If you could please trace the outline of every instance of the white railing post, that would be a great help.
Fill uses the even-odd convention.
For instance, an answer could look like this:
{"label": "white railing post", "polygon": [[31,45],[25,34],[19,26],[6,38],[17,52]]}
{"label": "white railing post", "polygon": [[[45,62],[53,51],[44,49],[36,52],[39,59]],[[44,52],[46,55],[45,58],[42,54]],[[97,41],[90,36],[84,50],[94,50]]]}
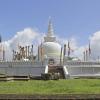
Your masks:
{"label": "white railing post", "polygon": [[45,74],[49,73],[48,72],[48,65],[46,65],[45,70]]}
{"label": "white railing post", "polygon": [[66,80],[68,78],[69,74],[67,69],[66,66],[63,66],[64,73]]}

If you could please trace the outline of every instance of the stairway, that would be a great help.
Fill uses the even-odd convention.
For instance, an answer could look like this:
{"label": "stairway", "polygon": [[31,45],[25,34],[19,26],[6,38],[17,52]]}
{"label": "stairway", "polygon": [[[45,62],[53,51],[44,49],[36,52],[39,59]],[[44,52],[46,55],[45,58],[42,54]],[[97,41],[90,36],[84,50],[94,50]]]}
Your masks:
{"label": "stairway", "polygon": [[53,73],[51,74],[58,73],[59,73],[60,79],[64,79],[65,77],[63,69],[63,66],[55,66],[51,65],[53,66],[48,66],[48,73]]}

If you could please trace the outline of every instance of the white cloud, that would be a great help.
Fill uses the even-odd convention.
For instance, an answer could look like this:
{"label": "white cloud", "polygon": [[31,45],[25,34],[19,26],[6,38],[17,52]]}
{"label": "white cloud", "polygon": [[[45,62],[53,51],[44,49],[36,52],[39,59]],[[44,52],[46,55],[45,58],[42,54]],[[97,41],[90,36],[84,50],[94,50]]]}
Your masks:
{"label": "white cloud", "polygon": [[[83,56],[84,46],[80,46],[79,48],[78,44],[78,40],[77,42],[76,38],[72,37],[68,39],[66,38],[59,38],[59,36],[56,36],[59,43],[61,43],[62,47],[65,43],[67,47],[68,45],[68,41],[69,41],[71,50],[70,56],[79,57],[81,59],[83,59]],[[67,49],[66,51],[66,55],[68,51],[68,47],[65,49]]]}
{"label": "white cloud", "polygon": [[[16,33],[15,36],[10,39],[10,40],[2,42],[2,43],[4,46],[6,50],[6,59],[12,58],[12,51],[13,49],[17,50],[18,46],[18,44],[22,46],[30,45],[33,44],[34,46],[34,52],[37,53],[37,48],[40,43],[41,43],[41,39],[43,41],[44,34],[37,31],[33,29],[29,28],[25,28],[25,29]],[[78,40],[77,42],[76,38],[73,37],[69,39],[65,38],[59,38],[59,36],[56,36],[59,43],[63,46],[63,44],[69,45],[68,44],[68,40],[70,41],[70,45],[71,49],[75,52],[71,52],[71,56],[78,57],[81,59],[83,59],[83,52],[87,47],[88,49],[88,45],[78,46]],[[91,42],[91,48],[92,54],[92,58],[97,58],[97,56],[100,56],[100,31],[95,33],[90,37],[89,38]]]}
{"label": "white cloud", "polygon": [[91,50],[93,59],[97,59],[98,57],[99,55],[100,57],[100,31],[99,31],[95,33],[89,38],[91,43]]}
{"label": "white cloud", "polygon": [[2,42],[2,44],[6,50],[6,53],[5,51],[6,58],[7,60],[12,59],[12,51],[13,49],[17,50],[18,49],[18,45],[24,46],[29,45],[35,44],[34,45],[34,51],[36,54],[36,49],[41,40],[42,38],[41,37],[42,33],[40,33],[30,28],[25,28],[25,29],[16,33],[15,36],[10,39],[10,40]]}
{"label": "white cloud", "polygon": [[33,41],[33,40],[37,40],[35,39],[39,37],[39,33],[35,31],[30,28],[27,28],[22,31],[18,32],[17,33],[10,41],[9,39],[9,41],[11,48],[17,48],[15,47],[19,45],[18,44],[22,46],[29,45],[31,45]]}
{"label": "white cloud", "polygon": [[[69,39],[70,41],[70,45],[72,50],[73,50],[75,51],[71,53],[71,56],[78,57],[81,59],[83,59],[83,53],[87,48],[87,51],[89,47],[89,43],[79,46],[78,47],[78,42],[79,42],[81,41],[77,41],[76,38],[73,37],[73,38],[68,39],[58,38],[60,42],[64,43],[62,44],[66,43],[67,45]],[[91,49],[91,59],[97,59],[99,57],[100,59],[100,31],[93,33],[93,35],[89,37]]]}
{"label": "white cloud", "polygon": [[[100,58],[100,31],[93,33],[93,35],[89,37],[89,40],[90,40],[90,48],[91,48],[91,59],[94,60],[98,59],[98,57]],[[86,49],[89,50],[89,43],[87,43],[87,44],[80,46],[77,45],[78,43],[77,41],[72,41],[72,48],[74,48],[74,49],[76,48],[75,52],[73,53],[73,55],[79,57],[80,59],[83,59],[83,53]],[[74,47],[76,47],[74,48]]]}

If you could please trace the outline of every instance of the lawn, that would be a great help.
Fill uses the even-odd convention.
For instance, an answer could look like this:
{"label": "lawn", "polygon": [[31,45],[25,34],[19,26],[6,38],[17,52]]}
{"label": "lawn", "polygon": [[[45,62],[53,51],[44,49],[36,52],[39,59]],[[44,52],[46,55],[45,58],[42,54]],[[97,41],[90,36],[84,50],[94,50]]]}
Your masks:
{"label": "lawn", "polygon": [[48,80],[50,81],[37,80],[21,81],[12,81],[4,82],[0,82],[0,94],[87,94],[87,93],[89,94],[94,93],[92,94],[96,94],[100,93],[100,80],[98,79],[70,79],[66,80]]}

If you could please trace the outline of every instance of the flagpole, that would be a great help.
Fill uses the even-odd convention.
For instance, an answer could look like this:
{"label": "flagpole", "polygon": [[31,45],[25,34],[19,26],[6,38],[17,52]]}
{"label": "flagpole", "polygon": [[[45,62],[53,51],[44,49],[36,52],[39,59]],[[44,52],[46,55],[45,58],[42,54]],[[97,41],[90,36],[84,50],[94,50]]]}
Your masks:
{"label": "flagpole", "polygon": [[61,46],[60,58],[60,67],[62,64],[62,48]]}
{"label": "flagpole", "polygon": [[5,59],[5,51],[3,46],[3,62]]}
{"label": "flagpole", "polygon": [[14,54],[15,56],[14,52],[16,51],[12,50],[13,54],[13,61],[14,59]]}
{"label": "flagpole", "polygon": [[85,50],[83,53],[83,58],[85,62],[86,57],[85,59]]}
{"label": "flagpole", "polygon": [[68,40],[68,58],[70,55],[70,44]]}
{"label": "flagpole", "polygon": [[89,51],[89,61],[91,58],[91,50],[90,41],[89,43],[89,49],[88,47]]}
{"label": "flagpole", "polygon": [[33,56],[33,44],[31,47],[31,56]]}
{"label": "flagpole", "polygon": [[39,62],[40,54],[40,47],[38,45],[38,60]]}
{"label": "flagpole", "polygon": [[88,50],[86,50],[86,61],[88,61]]}
{"label": "flagpole", "polygon": [[30,55],[30,53],[29,55],[30,47],[29,45],[28,48],[28,59]]}
{"label": "flagpole", "polygon": [[40,47],[41,51],[40,49],[41,55],[41,59],[42,65],[43,67],[43,46],[41,41],[41,46]]}
{"label": "flagpole", "polygon": [[64,44],[63,56],[63,64],[64,64],[66,52],[66,44]]}
{"label": "flagpole", "polygon": [[25,55],[27,59],[27,46],[25,46],[25,52],[26,54]]}

